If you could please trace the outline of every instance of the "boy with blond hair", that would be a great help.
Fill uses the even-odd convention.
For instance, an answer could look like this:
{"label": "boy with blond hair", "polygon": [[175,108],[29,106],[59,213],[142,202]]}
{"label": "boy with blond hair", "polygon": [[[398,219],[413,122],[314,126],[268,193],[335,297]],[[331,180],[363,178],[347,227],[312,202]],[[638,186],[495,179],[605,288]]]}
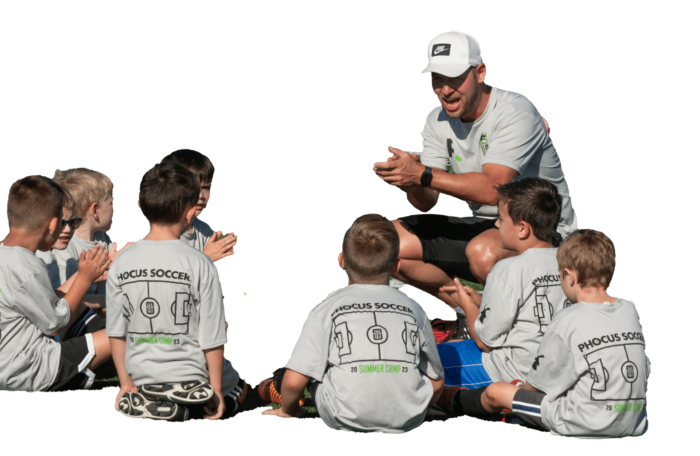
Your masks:
{"label": "boy with blond hair", "polygon": [[516,417],[531,426],[560,435],[583,437],[618,437],[643,435],[647,429],[646,395],[650,364],[645,352],[645,340],[636,307],[632,302],[608,295],[607,290],[615,270],[615,250],[612,241],[602,233],[594,230],[579,230],[565,239],[557,253],[562,288],[567,297],[574,305],[556,314],[551,322],[535,357],[524,388],[501,382],[490,385],[480,397],[484,412],[494,412],[506,408],[512,409]]}
{"label": "boy with blond hair", "polygon": [[109,268],[110,261],[103,245],[80,255],[79,267],[71,287],[60,299],[53,290],[45,263],[35,255],[36,250],[45,251],[51,248],[62,234],[62,218],[66,195],[65,189],[44,176],[29,176],[15,182],[11,187],[8,199],[8,217],[10,232],[0,245],[0,349],[0,390],[51,391],[90,387],[94,378],[92,370],[110,357],[111,353],[104,329],[94,331],[59,343],[49,336],[57,335],[81,314],[81,301],[89,286]]}
{"label": "boy with blond hair", "polygon": [[332,429],[358,431],[406,432],[420,425],[426,416],[428,407],[436,401],[443,386],[443,372],[429,320],[420,305],[389,285],[390,275],[398,270],[399,237],[392,223],[380,215],[371,214],[359,217],[345,235],[338,265],[348,273],[349,285],[331,295],[311,311],[285,370],[276,372],[276,378],[264,381],[258,388],[260,396],[266,401],[275,400],[281,403],[281,408],[263,413],[283,417],[300,416],[303,411],[299,404],[307,384],[322,420]]}
{"label": "boy with blond hair", "polygon": [[192,172],[198,180],[199,197],[197,202],[195,216],[180,239],[183,243],[203,252],[213,260],[214,262],[234,254],[233,248],[237,242],[237,237],[232,232],[224,236],[222,231],[214,232],[208,224],[198,218],[209,202],[215,168],[209,158],[199,152],[188,149],[180,149],[164,157],[161,163],[171,162],[183,166]]}
{"label": "boy with blond hair", "polygon": [[[472,339],[453,343],[442,343],[438,347],[446,375],[446,386],[470,389],[482,388],[495,381],[519,382],[525,377],[553,314],[565,307],[566,299],[561,289],[556,259],[556,249],[549,243],[556,232],[560,216],[562,200],[555,186],[544,179],[530,177],[496,187],[499,198],[497,223],[503,248],[516,252],[519,255],[498,262],[489,274],[482,296],[455,280],[455,286],[444,288],[465,312]],[[449,396],[455,394],[456,388],[445,388],[446,398],[439,403],[450,411],[453,406]]]}
{"label": "boy with blond hair", "polygon": [[[57,170],[53,180],[68,190],[75,201],[74,215],[82,220],[80,224],[76,229],[67,247],[63,250],[53,250],[56,259],[59,275],[58,281],[63,285],[77,270],[77,261],[81,252],[92,249],[99,244],[106,245],[112,261],[117,257],[116,245],[105,232],[111,228],[113,216],[113,184],[107,176],[99,172],[84,168],[77,168],[64,171]],[[88,294],[105,295],[105,289],[102,283],[91,285]],[[55,277],[52,282],[57,283]]]}
{"label": "boy with blond hair", "polygon": [[214,419],[231,417],[237,413],[248,387],[224,356],[224,345],[227,341],[221,285],[216,268],[210,258],[180,242],[180,237],[191,224],[196,210],[199,191],[196,177],[183,166],[173,163],[157,164],[145,174],[140,185],[139,206],[151,225],[149,233],[118,256],[110,269],[107,282],[107,329],[121,386],[114,406],[128,417],[178,421],[190,416]]}

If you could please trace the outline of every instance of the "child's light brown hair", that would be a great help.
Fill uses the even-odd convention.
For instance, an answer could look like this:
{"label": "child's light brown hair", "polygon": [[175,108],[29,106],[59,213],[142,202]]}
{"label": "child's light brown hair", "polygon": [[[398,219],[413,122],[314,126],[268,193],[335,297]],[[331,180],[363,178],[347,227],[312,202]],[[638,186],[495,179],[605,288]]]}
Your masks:
{"label": "child's light brown hair", "polygon": [[607,288],[610,284],[615,268],[615,249],[613,243],[604,233],[590,229],[583,229],[575,232],[567,237],[558,248],[557,257],[560,273],[564,275],[564,268],[576,271],[579,277],[579,283],[584,287],[590,286]]}
{"label": "child's light brown hair", "polygon": [[90,205],[95,203],[99,206],[103,204],[112,194],[113,190],[113,184],[107,176],[99,172],[83,168],[77,168],[64,171],[56,170],[54,181],[66,188],[70,193],[75,201],[74,212],[75,217],[84,218],[87,210]]}
{"label": "child's light brown hair", "polygon": [[39,229],[53,217],[62,218],[62,210],[67,201],[71,201],[70,194],[61,186],[47,177],[35,175],[26,177],[15,182],[10,189],[7,208],[8,220],[10,228],[22,228],[32,232]]}
{"label": "child's light brown hair", "polygon": [[393,268],[398,258],[399,248],[399,237],[394,225],[383,216],[375,214],[369,214],[359,217],[347,231],[344,237],[342,249],[346,272],[351,282],[356,283],[383,283],[389,280]]}

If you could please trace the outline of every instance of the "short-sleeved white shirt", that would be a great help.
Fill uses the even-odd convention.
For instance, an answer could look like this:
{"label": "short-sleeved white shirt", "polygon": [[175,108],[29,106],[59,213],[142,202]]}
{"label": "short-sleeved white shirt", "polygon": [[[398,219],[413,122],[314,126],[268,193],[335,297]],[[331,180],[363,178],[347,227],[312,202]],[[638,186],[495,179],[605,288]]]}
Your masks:
{"label": "short-sleeved white shirt", "polygon": [[541,405],[541,415],[543,423],[551,432],[562,435],[584,437],[613,437],[636,436],[645,433],[647,429],[646,393],[650,364],[645,352],[645,340],[637,311],[633,303],[622,299],[610,304],[580,302],[556,314],[543,339],[527,378],[529,384],[547,394]]}
{"label": "short-sleeved white shirt", "polygon": [[399,291],[385,285],[353,284],[334,293],[311,311],[286,367],[321,382],[316,393],[317,410],[325,423],[333,429],[361,431],[404,432],[419,426],[425,417],[433,391],[429,377],[436,380],[444,376],[430,322],[420,305]]}
{"label": "short-sleeved white shirt", "polygon": [[54,382],[60,363],[61,345],[48,336],[68,324],[71,312],[67,301],[58,298],[52,288],[44,262],[31,252],[21,247],[8,247],[0,244],[0,390],[31,391],[47,390]]}
{"label": "short-sleeved white shirt", "polygon": [[[520,94],[504,91],[493,87],[486,109],[479,119],[471,123],[465,123],[458,119],[449,118],[441,107],[436,108],[428,115],[423,132],[423,149],[420,161],[425,165],[447,171],[451,165],[454,174],[481,173],[483,164],[496,164],[508,167],[517,172],[516,180],[526,177],[541,177],[556,186],[563,200],[561,219],[557,230],[564,238],[577,229],[576,216],[571,203],[568,186],[563,173],[559,157],[538,111],[529,100]],[[497,207],[468,202],[474,216],[489,218],[497,218]]]}

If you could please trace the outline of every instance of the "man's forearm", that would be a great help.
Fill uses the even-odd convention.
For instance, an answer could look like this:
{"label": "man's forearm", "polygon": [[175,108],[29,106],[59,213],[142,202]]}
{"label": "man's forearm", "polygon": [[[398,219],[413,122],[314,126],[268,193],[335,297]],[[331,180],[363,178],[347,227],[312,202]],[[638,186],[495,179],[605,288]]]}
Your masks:
{"label": "man's forearm", "polygon": [[409,201],[414,207],[422,212],[427,212],[435,206],[438,200],[439,192],[426,187],[416,186],[406,193]]}
{"label": "man's forearm", "polygon": [[476,173],[451,174],[440,170],[433,169],[433,176],[430,189],[447,194],[462,200],[487,205],[496,205],[498,202],[497,194],[494,188],[499,183],[487,174],[474,172]]}

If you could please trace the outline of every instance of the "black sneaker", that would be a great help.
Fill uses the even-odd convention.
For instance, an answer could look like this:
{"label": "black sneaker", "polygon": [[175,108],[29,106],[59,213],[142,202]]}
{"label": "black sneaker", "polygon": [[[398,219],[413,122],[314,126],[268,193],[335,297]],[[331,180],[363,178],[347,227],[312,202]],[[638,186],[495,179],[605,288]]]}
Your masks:
{"label": "black sneaker", "polygon": [[142,385],[138,387],[139,392],[143,394],[147,399],[154,400],[163,400],[185,405],[197,405],[204,404],[214,396],[214,389],[207,383],[200,381],[188,381],[186,382]]}
{"label": "black sneaker", "polygon": [[123,395],[119,402],[119,409],[121,413],[129,417],[136,418],[143,418],[170,421],[185,421],[189,416],[189,412],[187,408],[178,404],[168,401],[163,401],[159,400],[153,401],[149,400],[139,393],[130,392]]}
{"label": "black sneaker", "polygon": [[466,316],[461,314],[457,313],[457,319],[454,323],[446,340],[464,340],[471,339],[469,332]]}

